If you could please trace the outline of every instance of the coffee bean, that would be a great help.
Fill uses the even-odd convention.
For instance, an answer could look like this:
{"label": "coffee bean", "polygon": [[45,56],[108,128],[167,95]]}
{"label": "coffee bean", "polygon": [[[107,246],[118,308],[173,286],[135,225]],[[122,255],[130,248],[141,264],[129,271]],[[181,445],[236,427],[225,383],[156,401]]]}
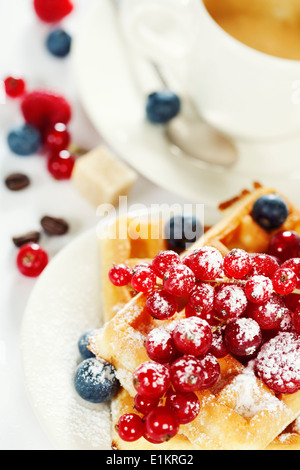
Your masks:
{"label": "coffee bean", "polygon": [[14,236],[12,240],[16,247],[20,247],[28,243],[38,243],[40,239],[40,233],[37,231],[31,231],[27,233],[22,235]]}
{"label": "coffee bean", "polygon": [[19,191],[29,186],[30,182],[30,180],[27,175],[20,173],[14,173],[10,175],[5,179],[5,183],[8,189],[12,191]]}
{"label": "coffee bean", "polygon": [[49,216],[44,216],[41,220],[41,225],[45,232],[49,235],[64,235],[69,229],[69,225],[65,220],[61,218],[57,218]]}

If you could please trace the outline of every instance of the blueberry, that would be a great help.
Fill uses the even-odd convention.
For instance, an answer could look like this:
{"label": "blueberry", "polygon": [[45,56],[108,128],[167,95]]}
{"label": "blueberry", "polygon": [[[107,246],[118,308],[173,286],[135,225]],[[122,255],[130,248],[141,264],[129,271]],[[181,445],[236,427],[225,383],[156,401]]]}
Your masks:
{"label": "blueberry", "polygon": [[81,398],[92,403],[103,403],[108,401],[113,398],[117,391],[119,386],[119,383],[116,376],[114,367],[109,363],[103,360],[99,360],[95,358],[90,358],[82,361],[77,367],[74,378],[74,385],[77,392]]}
{"label": "blueberry", "polygon": [[90,338],[96,334],[96,330],[89,330],[85,332],[79,337],[78,344],[78,348],[81,355],[83,359],[86,359],[91,358],[96,356],[88,349],[89,341],[90,343]]}
{"label": "blueberry", "polygon": [[63,58],[67,56],[70,53],[72,40],[70,35],[62,29],[56,29],[49,34],[46,40],[46,46],[49,52],[56,57]]}
{"label": "blueberry", "polygon": [[180,100],[178,96],[171,91],[166,89],[162,91],[153,93],[149,95],[147,99],[146,110],[146,115],[148,120],[153,123],[158,124],[164,124],[172,119],[179,113],[181,106]]}
{"label": "blueberry", "polygon": [[31,155],[35,153],[40,149],[41,143],[41,136],[39,131],[33,126],[28,124],[25,124],[9,132],[7,140],[10,150],[14,153],[21,156],[26,156]]}
{"label": "blueberry", "polygon": [[267,229],[273,229],[281,227],[286,220],[288,216],[289,210],[287,205],[280,195],[276,194],[268,194],[259,198],[254,204],[252,211],[252,217],[262,228]]}
{"label": "blueberry", "polygon": [[165,228],[165,236],[168,243],[170,247],[177,251],[182,251],[186,249],[189,245],[194,243],[202,236],[203,232],[203,227],[199,220],[192,214],[188,214],[184,215],[177,215],[173,217],[166,223]]}

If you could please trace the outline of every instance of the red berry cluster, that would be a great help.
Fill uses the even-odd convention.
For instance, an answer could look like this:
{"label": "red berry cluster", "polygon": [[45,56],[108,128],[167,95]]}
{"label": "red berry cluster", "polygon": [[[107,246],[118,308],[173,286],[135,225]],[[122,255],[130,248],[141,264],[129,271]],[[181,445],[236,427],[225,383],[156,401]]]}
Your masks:
{"label": "red berry cluster", "polygon": [[[218,360],[230,353],[243,363],[253,360],[255,373],[274,391],[280,393],[292,393],[300,389],[300,297],[298,289],[300,282],[300,257],[285,259],[269,254],[251,254],[241,249],[233,249],[224,258],[218,250],[212,247],[203,247],[192,252],[183,258],[173,251],[165,251],[158,254],[150,265],[140,264],[132,270],[124,265],[113,266],[108,276],[114,285],[124,286],[130,284],[136,291],[147,293],[146,308],[155,319],[168,320],[185,307],[185,318],[165,323],[151,331],[146,338],[145,347],[150,360],[140,365],[134,373],[133,383],[137,392],[135,408],[143,417],[136,414],[122,416],[118,426],[119,435],[125,440],[134,440],[143,436],[151,442],[161,443],[177,434],[180,424],[194,420],[200,409],[199,401],[195,392],[213,387],[220,377],[220,368]],[[276,234],[269,245],[274,247],[282,234]]]}

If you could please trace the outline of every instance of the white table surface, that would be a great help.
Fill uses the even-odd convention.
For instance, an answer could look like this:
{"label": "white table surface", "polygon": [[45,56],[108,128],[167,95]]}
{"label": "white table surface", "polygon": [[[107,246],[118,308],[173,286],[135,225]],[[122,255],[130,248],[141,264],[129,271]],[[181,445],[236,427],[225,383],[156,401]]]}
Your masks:
{"label": "white table surface", "polygon": [[[44,236],[41,241],[51,258],[76,236],[96,225],[98,221],[94,210],[76,191],[70,182],[56,182],[49,175],[45,167],[45,158],[38,155],[24,158],[13,155],[7,147],[6,138],[8,130],[23,121],[16,100],[7,100],[3,104],[3,96],[0,96],[0,168],[1,179],[0,192],[0,336],[0,450],[43,450],[52,449],[49,439],[43,432],[28,401],[23,379],[20,349],[20,331],[25,307],[36,281],[22,276],[16,269],[15,261],[17,250],[11,242],[12,236],[39,227],[39,221],[42,216],[47,214],[64,217],[70,222],[71,230],[66,236],[50,239]],[[77,97],[71,57],[61,60],[54,58],[45,50],[44,41],[50,27],[38,20],[32,8],[32,0],[0,0],[0,80],[11,74],[18,74],[25,78],[29,90],[41,86],[60,92],[69,99],[73,107],[73,117],[70,128],[75,142],[85,148],[92,148],[99,144],[102,140],[83,111]],[[130,196],[129,204],[138,203],[144,204],[185,202],[175,195],[161,189],[139,176]],[[31,187],[16,194],[7,190],[3,183],[5,176],[14,171],[28,173],[32,182]],[[75,10],[63,23],[64,27],[75,35],[85,9],[89,7],[93,0],[74,0]]]}

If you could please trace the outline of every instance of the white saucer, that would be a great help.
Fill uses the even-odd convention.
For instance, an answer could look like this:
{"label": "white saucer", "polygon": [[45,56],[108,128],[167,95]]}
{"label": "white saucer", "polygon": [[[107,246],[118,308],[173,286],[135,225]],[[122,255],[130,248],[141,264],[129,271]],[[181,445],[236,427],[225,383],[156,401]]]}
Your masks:
{"label": "white saucer", "polygon": [[[97,0],[84,18],[73,44],[73,57],[78,89],[83,105],[89,117],[103,138],[114,148],[116,152],[145,177],[159,186],[190,200],[215,206],[220,202],[235,195],[241,189],[252,187],[253,181],[258,181],[265,185],[273,185],[297,202],[300,196],[300,168],[299,164],[300,146],[300,135],[289,140],[267,143],[257,143],[237,142],[240,155],[239,163],[230,170],[221,171],[204,165],[195,165],[181,156],[174,156],[165,138],[163,129],[150,124],[145,120],[145,96],[138,86],[130,64],[132,59],[132,51],[129,52],[121,33],[112,0]],[[149,77],[144,76],[146,82],[149,87]]]}
{"label": "white saucer", "polygon": [[69,450],[107,450],[111,448],[110,425],[110,409],[108,404],[93,405],[81,399],[77,394],[73,385],[73,377],[76,366],[81,360],[78,350],[77,343],[79,336],[88,329],[101,327],[100,275],[98,271],[99,261],[96,230],[92,230],[76,239],[54,258],[38,280],[24,314],[21,342],[25,381],[31,403],[41,425],[45,430],[56,449]]}

